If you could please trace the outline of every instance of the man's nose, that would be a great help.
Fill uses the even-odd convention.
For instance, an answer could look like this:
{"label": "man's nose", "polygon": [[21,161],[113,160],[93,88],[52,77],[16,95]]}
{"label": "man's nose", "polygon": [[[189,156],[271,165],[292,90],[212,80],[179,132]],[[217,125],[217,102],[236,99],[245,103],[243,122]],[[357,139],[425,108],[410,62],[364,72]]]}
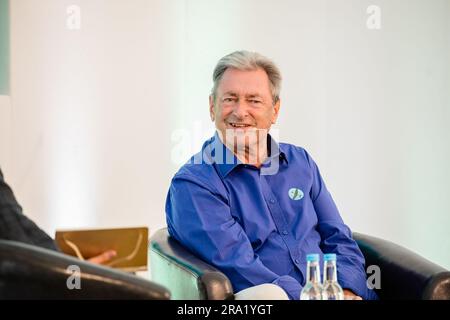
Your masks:
{"label": "man's nose", "polygon": [[234,115],[239,119],[243,119],[248,116],[248,111],[246,103],[241,101],[238,101],[235,105],[233,112]]}

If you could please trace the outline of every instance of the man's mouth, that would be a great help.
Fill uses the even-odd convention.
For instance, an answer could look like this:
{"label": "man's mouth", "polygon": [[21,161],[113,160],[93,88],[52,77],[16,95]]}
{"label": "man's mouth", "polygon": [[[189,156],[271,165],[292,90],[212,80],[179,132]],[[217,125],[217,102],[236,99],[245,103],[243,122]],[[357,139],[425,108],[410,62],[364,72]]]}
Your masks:
{"label": "man's mouth", "polygon": [[247,128],[252,127],[252,125],[243,123],[228,123],[231,127],[236,128]]}

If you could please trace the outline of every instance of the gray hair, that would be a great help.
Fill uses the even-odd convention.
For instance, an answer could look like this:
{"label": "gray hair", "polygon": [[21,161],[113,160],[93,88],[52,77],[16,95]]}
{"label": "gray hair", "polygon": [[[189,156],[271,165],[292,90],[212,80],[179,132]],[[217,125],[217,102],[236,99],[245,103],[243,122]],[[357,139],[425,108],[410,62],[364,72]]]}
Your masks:
{"label": "gray hair", "polygon": [[279,99],[282,78],[280,71],[273,61],[262,55],[256,52],[242,51],[236,51],[225,56],[218,61],[213,73],[213,80],[214,84],[211,93],[214,100],[216,99],[217,89],[223,75],[228,68],[234,68],[245,71],[255,70],[259,68],[263,69],[267,73],[269,80],[274,105]]}

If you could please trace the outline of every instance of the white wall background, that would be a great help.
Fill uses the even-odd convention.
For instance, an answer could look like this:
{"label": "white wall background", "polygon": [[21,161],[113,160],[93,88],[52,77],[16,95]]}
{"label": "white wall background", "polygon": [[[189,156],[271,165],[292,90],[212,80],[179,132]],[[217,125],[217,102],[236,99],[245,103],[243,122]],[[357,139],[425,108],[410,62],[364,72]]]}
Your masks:
{"label": "white wall background", "polygon": [[[164,202],[170,180],[179,165],[174,162],[184,147],[183,161],[213,132],[208,119],[208,100],[212,70],[219,57],[238,49],[256,50],[274,59],[283,71],[282,112],[278,125],[281,140],[304,146],[315,158],[346,222],[355,230],[395,241],[450,269],[450,142],[450,24],[450,0],[379,0],[375,1],[355,0],[286,1],[250,0],[211,1],[205,0],[11,0],[11,97],[0,99],[0,159],[2,168],[27,214],[51,234],[61,228],[110,227],[146,225],[153,231],[165,225]],[[381,10],[381,30],[371,30],[366,27],[368,5],[378,5]],[[81,10],[81,30],[67,29],[67,8],[76,4]],[[190,135],[179,141],[179,132]]]}

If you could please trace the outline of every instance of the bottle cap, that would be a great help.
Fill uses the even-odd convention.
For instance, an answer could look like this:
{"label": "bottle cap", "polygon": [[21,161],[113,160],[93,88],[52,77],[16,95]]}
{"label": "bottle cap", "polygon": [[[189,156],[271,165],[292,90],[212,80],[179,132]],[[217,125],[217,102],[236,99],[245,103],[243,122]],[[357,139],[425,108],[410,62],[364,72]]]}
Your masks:
{"label": "bottle cap", "polygon": [[336,254],[332,253],[327,253],[329,254],[325,254],[324,257],[324,261],[336,261]]}
{"label": "bottle cap", "polygon": [[319,261],[319,254],[308,254],[306,258],[308,262],[315,262]]}

